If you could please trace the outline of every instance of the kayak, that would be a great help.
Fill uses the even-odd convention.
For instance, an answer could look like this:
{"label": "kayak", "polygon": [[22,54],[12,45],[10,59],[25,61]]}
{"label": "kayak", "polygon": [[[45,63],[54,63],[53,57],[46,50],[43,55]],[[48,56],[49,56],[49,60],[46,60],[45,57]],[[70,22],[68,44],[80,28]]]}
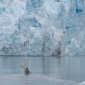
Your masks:
{"label": "kayak", "polygon": [[30,72],[26,73],[25,71],[25,75],[29,75],[33,73]]}
{"label": "kayak", "polygon": [[30,75],[30,73],[25,73],[25,75]]}

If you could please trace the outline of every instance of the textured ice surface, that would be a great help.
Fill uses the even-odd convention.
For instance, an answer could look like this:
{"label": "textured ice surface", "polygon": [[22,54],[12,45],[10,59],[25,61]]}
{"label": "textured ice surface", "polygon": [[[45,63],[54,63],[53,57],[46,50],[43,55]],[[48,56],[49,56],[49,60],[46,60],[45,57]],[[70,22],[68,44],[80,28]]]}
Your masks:
{"label": "textured ice surface", "polygon": [[85,30],[85,0],[0,0],[0,55],[57,55],[59,54],[64,55],[84,55],[85,53]]}

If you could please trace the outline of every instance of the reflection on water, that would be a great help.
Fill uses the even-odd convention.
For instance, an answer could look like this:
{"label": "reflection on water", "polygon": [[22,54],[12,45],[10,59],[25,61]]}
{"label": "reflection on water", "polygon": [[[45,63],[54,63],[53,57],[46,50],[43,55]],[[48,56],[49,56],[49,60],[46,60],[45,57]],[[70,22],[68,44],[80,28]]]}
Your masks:
{"label": "reflection on water", "polygon": [[62,57],[62,66],[61,64],[62,68],[62,71],[61,69],[62,73],[62,77],[63,79],[75,81],[80,82],[85,81],[85,65],[84,67],[85,63],[85,57]]}
{"label": "reflection on water", "polygon": [[[85,66],[84,68],[85,62],[85,58],[83,57],[11,57],[3,56],[5,57],[0,57],[0,85],[29,85],[27,84],[31,85],[35,85],[33,84],[40,85],[53,85],[51,84],[56,85],[74,85],[75,83],[76,82],[81,82],[85,80]],[[25,65],[23,66],[28,67],[33,74],[29,75],[24,75],[24,69],[19,66],[21,65]],[[17,84],[13,84],[14,81]],[[75,81],[75,82],[71,82],[71,81]]]}

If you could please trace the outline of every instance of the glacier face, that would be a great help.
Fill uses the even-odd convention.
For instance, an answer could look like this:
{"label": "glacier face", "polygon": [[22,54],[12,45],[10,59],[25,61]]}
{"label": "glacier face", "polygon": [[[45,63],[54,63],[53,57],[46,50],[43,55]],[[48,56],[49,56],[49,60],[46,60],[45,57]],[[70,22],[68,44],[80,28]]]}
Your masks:
{"label": "glacier face", "polygon": [[85,14],[85,0],[0,0],[0,55],[59,55],[57,54],[66,55],[84,55],[85,53],[85,39],[85,23],[84,25],[85,19],[84,20]]}

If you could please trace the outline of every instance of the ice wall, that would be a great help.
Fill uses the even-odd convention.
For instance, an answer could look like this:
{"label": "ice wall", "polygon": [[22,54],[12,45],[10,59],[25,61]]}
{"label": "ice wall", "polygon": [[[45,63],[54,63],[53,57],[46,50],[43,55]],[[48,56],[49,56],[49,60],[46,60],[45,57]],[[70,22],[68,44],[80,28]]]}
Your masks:
{"label": "ice wall", "polygon": [[85,18],[84,20],[85,14],[85,1],[83,0],[0,0],[0,55],[60,55],[58,54],[65,55],[84,55],[85,47],[84,45],[85,41],[85,24],[84,26]]}

